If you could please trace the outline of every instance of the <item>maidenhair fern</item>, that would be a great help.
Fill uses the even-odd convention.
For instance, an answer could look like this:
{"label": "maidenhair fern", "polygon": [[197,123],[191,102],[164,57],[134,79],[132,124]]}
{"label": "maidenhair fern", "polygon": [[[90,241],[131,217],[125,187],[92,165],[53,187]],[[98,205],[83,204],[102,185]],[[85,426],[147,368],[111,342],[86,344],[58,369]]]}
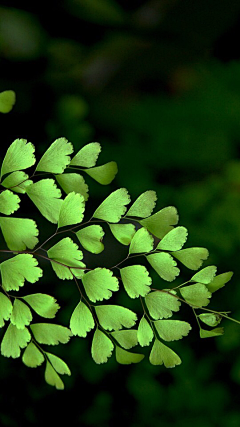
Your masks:
{"label": "maidenhair fern", "polygon": [[[205,307],[209,304],[213,293],[224,286],[232,278],[232,271],[216,275],[216,266],[207,266],[196,273],[186,282],[169,288],[169,284],[179,276],[181,264],[193,271],[200,269],[204,260],[208,258],[208,250],[200,247],[183,248],[187,238],[187,228],[177,225],[179,220],[176,207],[168,206],[153,214],[157,198],[155,191],[150,190],[143,193],[129,207],[131,200],[126,188],[121,188],[111,193],[92,214],[90,220],[84,217],[88,194],[88,188],[83,175],[87,174],[100,184],[107,185],[113,180],[117,172],[117,164],[112,161],[103,165],[95,166],[102,147],[97,142],[89,143],[74,155],[72,144],[65,138],[57,138],[36,164],[34,145],[24,139],[16,139],[7,150],[1,166],[0,227],[6,245],[0,251],[4,256],[0,263],[1,282],[0,295],[0,328],[5,328],[1,344],[1,356],[16,358],[21,356],[24,364],[32,368],[45,364],[45,381],[59,389],[63,389],[64,385],[60,376],[65,374],[70,375],[70,369],[62,359],[45,350],[44,345],[67,344],[69,340],[89,337],[92,341],[91,356],[96,363],[106,363],[114,351],[117,362],[124,364],[138,363],[144,358],[140,347],[152,346],[149,352],[150,363],[171,368],[181,363],[180,357],[172,350],[170,342],[181,339],[189,334],[191,326],[188,322],[171,318],[185,303],[191,308],[197,320],[201,338],[223,335],[223,328],[218,326],[224,317],[239,323],[228,316],[227,312],[217,312]],[[53,296],[41,293],[24,294],[24,282],[37,283],[45,272],[40,266],[43,260],[49,262],[58,280],[71,280],[80,292],[67,326],[52,322],[60,307]],[[111,268],[98,267],[91,269],[85,263],[82,248],[95,255],[104,251],[104,223],[115,239],[129,249],[126,258]],[[56,225],[56,231],[43,242],[39,242],[39,231],[36,222],[30,218],[17,217],[22,198],[29,198],[45,219]],[[126,292],[130,301],[137,298],[143,314],[139,316],[129,308],[108,302],[115,292]],[[10,111],[15,99],[11,91],[0,93],[0,112]],[[150,273],[153,268],[167,285],[163,289],[157,282],[154,288]],[[143,257],[150,270],[140,263]],[[36,323],[36,318],[43,317],[43,322]],[[25,169],[36,168],[28,174]],[[134,257],[133,265],[127,264]],[[137,351],[130,350],[138,345]]]}

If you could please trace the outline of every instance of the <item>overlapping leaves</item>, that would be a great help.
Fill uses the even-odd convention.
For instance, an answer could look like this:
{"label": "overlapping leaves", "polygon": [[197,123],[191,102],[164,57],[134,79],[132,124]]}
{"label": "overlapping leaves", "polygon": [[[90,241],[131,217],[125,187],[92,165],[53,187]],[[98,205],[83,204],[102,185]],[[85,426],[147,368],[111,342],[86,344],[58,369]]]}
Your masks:
{"label": "overlapping leaves", "polygon": [[79,249],[77,244],[73,242],[73,240],[67,237],[62,239],[48,250],[48,256],[51,261],[52,267],[58,277],[63,280],[67,279],[68,280],[73,279],[73,274],[80,279],[84,273],[85,264],[81,261],[83,257],[83,253]]}
{"label": "overlapping leaves", "polygon": [[[232,272],[216,275],[216,266],[208,266],[195,273],[188,282],[170,289],[164,289],[163,281],[173,282],[180,273],[177,262],[192,270],[198,270],[209,255],[207,249],[199,247],[183,249],[188,233],[185,227],[177,226],[178,216],[176,208],[171,205],[153,214],[157,198],[156,193],[151,190],[142,193],[133,203],[129,210],[130,197],[125,187],[114,191],[97,207],[89,221],[82,222],[88,197],[88,187],[82,175],[84,173],[103,185],[109,184],[117,173],[117,164],[112,161],[100,166],[95,166],[102,147],[96,141],[83,147],[71,158],[74,146],[64,138],[57,138],[39,160],[33,175],[23,172],[35,164],[34,146],[22,138],[15,140],[8,149],[1,166],[1,177],[3,190],[0,194],[0,228],[11,255],[0,263],[1,282],[0,301],[0,329],[7,324],[1,345],[2,356],[15,358],[20,357],[23,348],[22,360],[25,365],[33,368],[45,364],[45,381],[59,389],[63,389],[64,385],[60,375],[70,375],[70,369],[62,359],[44,350],[41,345],[55,345],[67,343],[72,336],[84,338],[89,334],[92,340],[91,349],[92,358],[98,364],[106,363],[115,350],[116,361],[122,364],[140,363],[144,356],[131,348],[136,346],[145,347],[152,345],[149,358],[151,364],[171,368],[181,363],[180,357],[165,343],[181,339],[190,333],[191,325],[187,322],[170,317],[179,311],[182,302],[193,308],[198,321],[201,338],[215,337],[223,334],[223,328],[218,326],[227,313],[218,313],[211,310],[199,313],[209,304],[212,293],[223,287],[232,278]],[[40,323],[35,321],[36,316],[54,319],[60,307],[52,296],[39,292],[17,297],[8,293],[20,291],[26,282],[36,283],[43,274],[38,264],[38,258],[50,262],[58,278],[64,280],[74,280],[80,292],[80,296],[74,307],[69,320],[69,328],[55,323]],[[125,261],[144,255],[146,260],[159,276],[159,290],[151,289],[152,280],[146,267],[138,263],[116,264],[114,268],[97,267],[90,269],[84,263],[82,249],[96,255],[104,251],[105,227],[93,222],[105,222],[116,240],[129,248]],[[25,193],[45,218],[57,226],[56,232],[47,241],[47,250],[41,245],[33,251],[38,242],[38,231],[36,223],[32,219],[10,217],[20,206],[20,196]],[[129,298],[141,298],[144,313],[138,324],[136,312],[117,304],[104,304],[100,301],[110,299],[119,288],[119,283]],[[64,236],[51,243],[51,238],[69,231],[72,238]],[[5,112],[10,108],[12,102],[9,97]],[[46,178],[37,178],[44,173],[48,174]],[[63,199],[60,187],[67,194]],[[67,173],[72,168],[75,172]],[[2,98],[0,93],[0,110]]]}

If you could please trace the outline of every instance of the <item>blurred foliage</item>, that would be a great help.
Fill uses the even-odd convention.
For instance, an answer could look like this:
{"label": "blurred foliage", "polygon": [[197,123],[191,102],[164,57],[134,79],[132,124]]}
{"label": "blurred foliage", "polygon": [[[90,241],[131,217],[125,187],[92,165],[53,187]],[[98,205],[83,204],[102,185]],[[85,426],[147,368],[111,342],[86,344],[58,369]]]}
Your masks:
{"label": "blurred foliage", "polygon": [[[240,3],[235,1],[181,0],[118,0],[65,0],[49,2],[47,11],[41,2],[4,0],[0,7],[0,92],[9,89],[16,91],[17,102],[10,114],[1,116],[1,146],[8,145],[16,138],[23,137],[38,145],[39,154],[45,150],[51,140],[64,136],[73,142],[75,150],[87,142],[98,140],[104,145],[101,161],[117,160],[119,168],[119,174],[110,189],[92,187],[96,205],[110,190],[126,186],[134,198],[147,189],[156,190],[159,196],[158,207],[176,205],[181,219],[189,230],[189,245],[206,246],[210,251],[209,264],[218,263],[220,272],[231,269],[236,273],[228,288],[223,288],[215,298],[215,309],[231,308],[233,317],[240,318],[238,277],[240,273],[239,261],[240,233],[240,50],[236,42],[240,34]],[[216,339],[200,340],[196,327],[184,344],[176,343],[176,351],[181,354],[184,363],[173,371],[149,366],[147,361],[138,366],[120,367],[112,360],[108,365],[96,366],[89,358],[89,349],[83,340],[74,341],[67,350],[60,348],[62,358],[66,350],[73,375],[66,383],[64,395],[45,386],[37,387],[42,373],[33,371],[27,372],[16,360],[15,369],[9,361],[1,359],[0,424],[4,426],[35,425],[42,426],[47,416],[49,422],[59,422],[67,415],[72,426],[79,425],[104,427],[123,422],[133,427],[149,425],[211,427],[238,427],[240,423],[239,401],[240,367],[240,331],[238,326],[225,322],[225,335]],[[74,306],[72,290],[65,284],[53,284],[53,278],[49,272],[49,281],[41,285],[46,289],[50,286],[58,287],[59,302]],[[62,321],[68,322],[70,313],[66,312]]]}

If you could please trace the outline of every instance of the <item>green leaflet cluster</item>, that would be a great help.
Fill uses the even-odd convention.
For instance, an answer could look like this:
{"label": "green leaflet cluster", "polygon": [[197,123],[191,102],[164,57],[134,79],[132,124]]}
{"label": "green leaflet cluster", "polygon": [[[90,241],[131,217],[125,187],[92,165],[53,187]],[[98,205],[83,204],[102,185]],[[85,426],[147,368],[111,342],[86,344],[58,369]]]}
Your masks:
{"label": "green leaflet cluster", "polygon": [[[117,172],[117,164],[112,161],[96,167],[101,148],[99,143],[93,142],[83,147],[73,156],[73,145],[64,138],[58,138],[47,150],[36,165],[34,145],[23,139],[17,139],[9,147],[1,165],[0,228],[7,247],[0,252],[9,255],[8,259],[0,262],[1,285],[0,290],[0,328],[5,328],[1,344],[1,355],[16,358],[21,356],[24,364],[33,368],[45,364],[45,381],[59,389],[63,389],[64,385],[60,375],[70,375],[70,370],[63,360],[44,349],[43,345],[66,344],[73,335],[84,339],[90,331],[92,341],[91,352],[93,360],[98,364],[107,362],[114,350],[116,359],[121,364],[139,363],[142,359],[141,347],[151,346],[149,358],[150,363],[170,368],[180,364],[181,360],[168,343],[186,337],[192,328],[188,322],[172,318],[180,309],[182,303],[189,304],[196,317],[202,338],[221,335],[224,329],[218,326],[223,317],[231,319],[226,312],[218,312],[206,308],[213,293],[224,286],[232,276],[231,271],[216,276],[216,266],[208,266],[195,273],[188,282],[167,289],[161,283],[174,281],[180,274],[180,264],[191,270],[199,270],[208,256],[208,249],[197,247],[183,249],[188,233],[185,227],[177,225],[179,220],[176,208],[171,206],[162,209],[153,214],[157,198],[156,193],[151,190],[143,192],[128,209],[131,200],[127,190],[122,188],[112,192],[100,205],[89,220],[84,219],[85,205],[88,199],[88,186],[84,178],[84,173],[103,185],[107,185],[113,180]],[[79,299],[70,318],[68,327],[53,323],[36,323],[33,318],[37,315],[47,319],[54,319],[60,307],[52,296],[40,293],[24,294],[24,282],[36,283],[41,277],[44,271],[38,266],[42,259],[49,261],[57,277],[61,280],[72,280],[79,291]],[[104,249],[104,237],[106,230],[111,232],[115,239],[129,249],[125,259],[111,268],[99,268],[89,269],[84,261],[82,248],[95,255],[100,254]],[[29,198],[45,219],[56,225],[56,232],[44,242],[39,244],[39,232],[36,222],[30,218],[11,217],[20,207],[22,197]],[[143,313],[138,323],[137,314],[128,308],[113,304],[106,304],[113,294],[119,290],[128,294],[129,300],[139,298]],[[156,271],[160,279],[158,288],[152,288],[152,279],[145,264]],[[132,261],[136,257],[144,257],[144,265]],[[57,243],[51,245],[51,238],[59,236]],[[32,172],[27,174],[25,170],[33,167]],[[138,345],[137,351],[130,350]]]}

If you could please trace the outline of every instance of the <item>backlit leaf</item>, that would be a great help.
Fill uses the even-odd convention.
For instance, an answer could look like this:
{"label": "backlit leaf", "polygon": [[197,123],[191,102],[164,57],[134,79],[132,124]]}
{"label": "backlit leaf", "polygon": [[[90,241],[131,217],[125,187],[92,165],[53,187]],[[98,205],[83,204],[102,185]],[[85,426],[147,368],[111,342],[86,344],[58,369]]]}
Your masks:
{"label": "backlit leaf", "polygon": [[15,92],[11,90],[8,90],[0,92],[0,112],[3,113],[8,113],[12,110],[14,103],[15,105],[16,97]]}
{"label": "backlit leaf", "polygon": [[21,329],[19,329],[15,326],[10,323],[6,331],[2,340],[1,347],[1,354],[6,357],[18,358],[20,355],[21,348],[22,348],[26,347],[28,342],[31,340],[31,336],[27,328]]}
{"label": "backlit leaf", "polygon": [[209,284],[213,280],[217,270],[217,267],[215,266],[209,266],[202,269],[193,276],[192,275],[191,281],[193,281],[205,284]]}
{"label": "backlit leaf", "polygon": [[148,255],[147,259],[150,264],[155,270],[161,278],[167,281],[172,281],[179,275],[180,271],[176,266],[177,264],[170,254],[162,252],[161,253],[157,253]]}
{"label": "backlit leaf", "polygon": [[6,190],[0,193],[0,212],[6,215],[10,215],[14,212],[19,209],[20,198],[16,195],[11,192],[12,191]]}
{"label": "backlit leaf", "polygon": [[70,163],[71,166],[74,166],[87,167],[87,168],[95,166],[96,163],[99,155],[101,151],[101,145],[97,142],[93,142],[88,144],[81,148],[78,152],[73,158]]}
{"label": "backlit leaf", "polygon": [[225,286],[226,283],[229,282],[233,274],[233,272],[229,271],[231,272],[228,272],[220,274],[213,278],[213,280],[209,283],[207,285],[208,290],[212,293],[220,289]]}
{"label": "backlit leaf", "polygon": [[120,272],[123,284],[126,291],[131,298],[136,298],[140,296],[145,296],[149,292],[152,281],[148,271],[145,266],[139,265],[135,265],[126,267],[120,269]]}
{"label": "backlit leaf", "polygon": [[95,306],[96,313],[100,323],[103,328],[110,331],[115,331],[123,328],[121,327],[130,328],[136,324],[137,318],[136,314],[132,311],[124,307],[116,305],[103,305],[99,306]]}
{"label": "backlit leaf", "polygon": [[122,330],[116,331],[111,333],[112,336],[123,348],[128,349],[129,349],[137,345],[138,343],[137,334],[137,330],[132,329],[130,330]]}
{"label": "backlit leaf", "polygon": [[19,329],[23,329],[31,323],[32,317],[31,311],[27,305],[25,304],[20,300],[16,298],[13,305],[13,308],[10,319],[11,323],[17,327]]}
{"label": "backlit leaf", "polygon": [[145,317],[142,317],[138,327],[137,336],[139,344],[143,347],[145,346],[149,346],[154,336],[152,328],[149,323],[146,319]]}
{"label": "backlit leaf", "polygon": [[106,363],[111,356],[114,348],[114,346],[112,342],[109,337],[106,336],[101,330],[97,329],[96,330],[93,337],[93,338],[91,350],[92,357],[95,362],[95,363],[99,364]]}
{"label": "backlit leaf", "polygon": [[154,239],[152,235],[143,227],[138,230],[137,230],[132,239],[131,244],[130,242],[129,254],[136,253],[145,253],[149,252],[153,249],[154,245]]}
{"label": "backlit leaf", "polygon": [[39,210],[44,217],[48,220],[53,223],[58,223],[59,214],[63,201],[60,197],[61,197],[61,191],[57,187],[53,179],[44,179],[32,184],[27,187],[26,191],[29,197]]}
{"label": "backlit leaf", "polygon": [[64,174],[60,174],[55,176],[56,179],[59,184],[65,193],[68,194],[73,191],[82,195],[83,196],[85,201],[87,201],[89,197],[88,192],[89,189],[87,184],[86,184],[84,179],[81,174],[73,173],[68,173]]}
{"label": "backlit leaf", "polygon": [[56,302],[55,298],[49,295],[40,293],[36,293],[34,294],[33,294],[22,297],[31,307],[37,314],[45,318],[54,318],[56,314],[60,307]]}
{"label": "backlit leaf", "polygon": [[40,366],[44,361],[45,360],[43,355],[42,353],[35,344],[31,341],[27,346],[23,354],[22,359],[23,363],[27,366],[33,368]]}
{"label": "backlit leaf", "polygon": [[118,291],[119,287],[118,280],[113,274],[111,270],[104,268],[99,268],[99,267],[86,273],[82,278],[82,282],[86,293],[89,299],[94,302],[98,301],[102,301],[104,299],[109,299],[112,295],[112,291]]}
{"label": "backlit leaf", "polygon": [[80,301],[73,311],[70,321],[70,328],[73,334],[73,335],[77,335],[80,337],[86,337],[88,332],[92,329],[94,328],[95,323],[91,312],[89,308],[81,301]]}
{"label": "backlit leaf", "polygon": [[[80,261],[83,257],[83,253],[79,249],[77,244],[73,242],[70,238],[66,237],[61,240],[53,246],[48,250],[48,256],[51,260],[52,267],[56,274],[60,279],[65,280],[65,279],[69,280],[73,279],[73,273],[76,277],[81,278],[84,272],[85,264]],[[69,267],[76,267],[70,269]]]}
{"label": "backlit leaf", "polygon": [[62,375],[66,374],[68,375],[72,375],[68,366],[62,359],[55,355],[48,352],[46,352],[46,356],[47,356],[51,364],[56,372]]}
{"label": "backlit leaf", "polygon": [[147,218],[140,221],[141,225],[148,229],[153,235],[161,239],[171,230],[173,229],[173,226],[177,224],[179,219],[177,211],[175,207],[171,206],[164,208],[158,212],[151,216]]}
{"label": "backlit leaf", "polygon": [[157,249],[159,249],[171,251],[176,251],[180,250],[183,246],[187,239],[188,231],[185,227],[180,226],[173,229],[164,236],[157,246]]}
{"label": "backlit leaf", "polygon": [[10,174],[3,180],[2,185],[7,188],[9,188],[13,191],[15,192],[24,194],[26,191],[27,186],[33,183],[33,181],[28,179],[28,175],[22,171],[15,171]]}
{"label": "backlit leaf", "polygon": [[0,293],[0,328],[4,326],[5,323],[4,320],[9,320],[12,310],[13,307],[11,302],[9,298],[1,292]]}
{"label": "backlit leaf", "polygon": [[192,329],[190,324],[188,322],[177,320],[159,320],[154,322],[154,325],[160,337],[161,338],[166,341],[172,341],[182,339],[185,335],[186,337],[191,329]]}
{"label": "backlit leaf", "polygon": [[25,218],[16,218],[0,217],[0,225],[2,232],[4,238],[9,249],[19,251],[25,250],[26,248],[33,249],[39,241],[37,237],[39,233],[37,226],[34,220]]}
{"label": "backlit leaf", "polygon": [[151,364],[154,365],[160,365],[165,364],[163,365],[167,368],[172,368],[176,366],[181,364],[181,360],[179,356],[170,348],[165,345],[161,342],[158,340],[156,338],[152,348],[149,359]]}
{"label": "backlit leaf", "polygon": [[42,271],[38,266],[37,268],[38,263],[36,259],[32,255],[28,254],[19,254],[5,261],[0,264],[0,268],[2,279],[2,284],[5,290],[9,291],[10,290],[17,290],[24,285],[25,280],[31,283],[36,283],[42,275]]}
{"label": "backlit leaf", "polygon": [[125,213],[127,209],[126,206],[130,202],[130,198],[128,193],[125,188],[120,188],[109,195],[100,205],[96,210],[93,215],[93,217],[104,220],[110,222],[115,223],[119,222],[121,218]]}
{"label": "backlit leaf", "polygon": [[176,258],[189,269],[196,270],[201,267],[203,261],[207,259],[209,255],[209,251],[205,248],[197,247],[192,247],[194,248],[189,248],[185,249],[175,252],[171,252],[174,257]]}
{"label": "backlit leaf", "polygon": [[221,321],[222,320],[222,316],[216,313],[203,313],[198,316],[202,322],[209,326],[214,327],[218,325]]}
{"label": "backlit leaf", "polygon": [[183,298],[190,304],[197,307],[201,307],[205,306],[209,304],[209,298],[211,298],[211,292],[209,292],[207,288],[204,284],[200,283],[195,283],[197,284],[185,286],[181,288],[180,287],[180,292]]}
{"label": "backlit leaf", "polygon": [[67,343],[72,335],[71,331],[67,328],[63,326],[55,324],[41,323],[34,323],[36,324],[31,324],[30,327],[35,338],[37,342],[41,343],[39,344],[58,345],[59,343],[63,343],[63,344]]}
{"label": "backlit leaf", "polygon": [[34,164],[36,160],[34,155],[35,149],[34,145],[30,142],[24,139],[16,139],[9,147],[3,160],[1,170],[1,177],[6,174],[11,172],[25,169],[30,167]]}
{"label": "backlit leaf", "polygon": [[101,184],[103,185],[107,185],[111,183],[115,177],[118,171],[117,163],[113,161],[112,161],[103,165],[91,168],[92,169],[86,169],[85,172],[96,181]]}
{"label": "backlit leaf", "polygon": [[110,224],[109,222],[109,226],[112,233],[117,240],[121,243],[125,245],[129,245],[136,231],[135,228],[136,227],[132,224]]}
{"label": "backlit leaf", "polygon": [[170,317],[174,314],[172,313],[179,311],[181,303],[178,299],[171,295],[166,292],[155,291],[150,293],[145,297],[145,301],[150,314],[152,318],[156,320],[165,318],[165,319]]}
{"label": "backlit leaf", "polygon": [[149,190],[140,195],[133,204],[130,208],[127,213],[127,216],[145,218],[150,216],[156,204],[157,196],[155,191]]}
{"label": "backlit leaf", "polygon": [[133,353],[125,350],[117,346],[116,347],[116,359],[118,363],[122,364],[126,364],[126,365],[134,363],[138,363],[142,361],[144,357],[144,355],[143,354]]}
{"label": "backlit leaf", "polygon": [[219,336],[224,334],[224,328],[220,327],[209,330],[207,330],[200,328],[200,337],[203,338],[207,338],[212,337]]}
{"label": "backlit leaf", "polygon": [[60,209],[58,223],[58,228],[63,227],[65,226],[77,224],[81,222],[84,216],[85,205],[84,198],[81,194],[77,193],[71,192],[64,199]]}
{"label": "backlit leaf", "polygon": [[41,171],[48,172],[56,174],[63,174],[64,170],[71,160],[69,155],[73,152],[73,148],[72,144],[62,137],[55,140],[45,152],[39,162],[37,166],[36,171]]}
{"label": "backlit leaf", "polygon": [[105,233],[104,232],[103,228],[99,225],[91,225],[89,226],[79,230],[79,231],[75,233],[80,242],[83,247],[87,250],[92,253],[98,254],[104,250],[104,246],[102,242],[103,237]]}
{"label": "backlit leaf", "polygon": [[50,385],[55,386],[57,390],[62,390],[64,389],[64,385],[61,379],[51,364],[47,361],[46,365],[45,374],[45,381]]}

